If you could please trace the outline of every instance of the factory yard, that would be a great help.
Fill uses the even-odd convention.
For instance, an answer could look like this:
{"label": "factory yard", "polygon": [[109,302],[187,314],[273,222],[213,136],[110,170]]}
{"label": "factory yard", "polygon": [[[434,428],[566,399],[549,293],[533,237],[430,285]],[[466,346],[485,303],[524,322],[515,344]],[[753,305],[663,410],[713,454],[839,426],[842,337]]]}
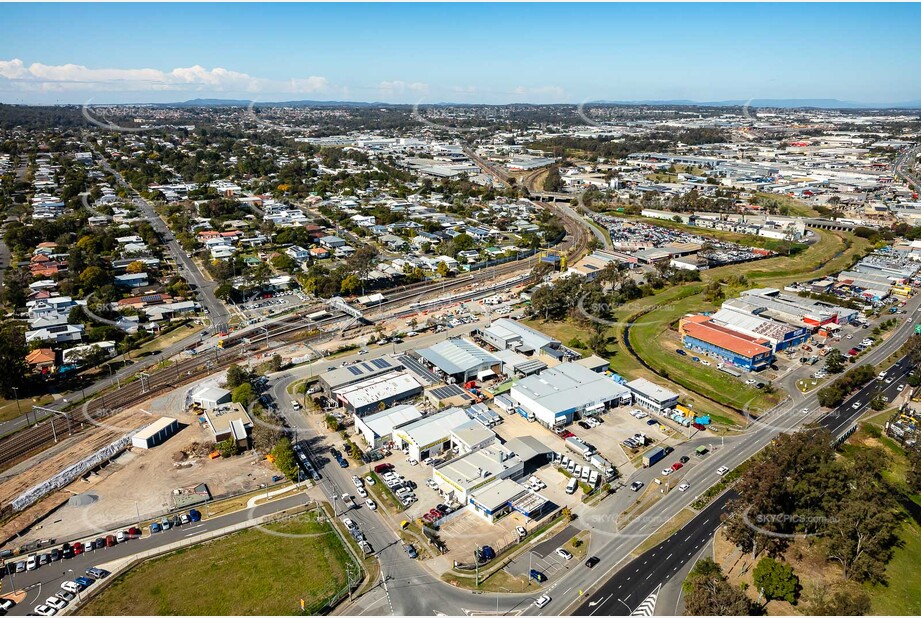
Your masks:
{"label": "factory yard", "polygon": [[315,614],[347,584],[346,567],[352,559],[327,520],[318,524],[314,511],[266,526],[268,532],[254,528],[143,563],[117,579],[110,587],[80,610],[80,615],[288,615],[301,612],[300,602],[303,598],[306,615]]}

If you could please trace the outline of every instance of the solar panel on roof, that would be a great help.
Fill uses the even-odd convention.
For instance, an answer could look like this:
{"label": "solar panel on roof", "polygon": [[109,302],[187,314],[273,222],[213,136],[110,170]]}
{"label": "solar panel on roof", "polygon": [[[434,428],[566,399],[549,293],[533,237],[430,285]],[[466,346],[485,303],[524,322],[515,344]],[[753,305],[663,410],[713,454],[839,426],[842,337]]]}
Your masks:
{"label": "solar panel on roof", "polygon": [[354,375],[359,376],[357,375],[362,375],[362,373],[357,367],[353,366],[350,366],[346,368]]}
{"label": "solar panel on roof", "polygon": [[390,366],[390,363],[383,359],[377,358],[379,359],[373,359],[371,362],[377,367],[382,369]]}
{"label": "solar panel on roof", "polygon": [[150,302],[155,301],[160,299],[162,297],[159,295],[148,295],[146,296],[142,296],[140,299],[141,302]]}

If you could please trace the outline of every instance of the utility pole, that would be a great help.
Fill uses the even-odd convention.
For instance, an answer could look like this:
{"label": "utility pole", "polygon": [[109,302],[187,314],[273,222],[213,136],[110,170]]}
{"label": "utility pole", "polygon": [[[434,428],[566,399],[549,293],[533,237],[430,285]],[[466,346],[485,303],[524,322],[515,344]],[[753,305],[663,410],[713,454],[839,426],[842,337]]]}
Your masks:
{"label": "utility pole", "polygon": [[[17,409],[19,413],[20,416],[22,416],[22,413],[20,401],[18,394],[18,387],[13,386],[12,389],[16,398]],[[28,415],[26,415],[27,422],[28,424]]]}

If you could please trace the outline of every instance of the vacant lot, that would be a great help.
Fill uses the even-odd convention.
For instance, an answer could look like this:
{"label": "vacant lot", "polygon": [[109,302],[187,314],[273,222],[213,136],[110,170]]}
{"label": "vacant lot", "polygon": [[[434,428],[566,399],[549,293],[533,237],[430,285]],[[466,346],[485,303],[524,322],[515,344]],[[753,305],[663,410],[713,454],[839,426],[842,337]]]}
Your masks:
{"label": "vacant lot", "polygon": [[105,591],[81,610],[81,615],[285,615],[300,614],[300,600],[304,599],[306,613],[315,615],[347,582],[345,567],[351,558],[328,523],[318,523],[312,513],[266,526],[269,530],[293,536],[284,536],[253,529],[146,562],[122,576]]}

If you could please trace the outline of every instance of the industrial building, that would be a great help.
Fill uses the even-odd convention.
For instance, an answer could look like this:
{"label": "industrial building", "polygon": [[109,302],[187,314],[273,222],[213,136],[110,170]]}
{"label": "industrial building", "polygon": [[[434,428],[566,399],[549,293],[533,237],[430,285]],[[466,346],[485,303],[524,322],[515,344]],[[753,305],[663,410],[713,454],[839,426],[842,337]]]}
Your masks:
{"label": "industrial building", "polygon": [[203,416],[211,431],[215,442],[221,442],[228,439],[233,438],[241,448],[249,448],[249,435],[253,426],[253,422],[245,408],[240,403],[226,403],[204,411]]}
{"label": "industrial building", "polygon": [[519,414],[530,420],[535,420],[549,428],[567,425],[577,418],[597,414],[610,407],[630,402],[632,398],[629,390],[611,379],[577,363],[562,363],[538,374],[522,379],[510,389],[509,396],[516,404]]}
{"label": "industrial building", "polygon": [[761,288],[744,291],[739,298],[725,301],[724,307],[782,321],[795,326],[804,326],[814,330],[827,324],[849,324],[860,314],[857,310],[850,309],[817,300],[785,294],[774,288]]}
{"label": "industrial building", "polygon": [[170,417],[162,417],[137,431],[131,438],[133,448],[149,449],[161,444],[177,433],[180,428],[177,419]]}
{"label": "industrial building", "polygon": [[408,447],[410,456],[419,461],[439,453],[450,447],[452,438],[452,432],[457,428],[470,420],[469,416],[461,408],[453,408],[424,417],[411,423],[395,429],[393,433],[393,440],[398,448]]}
{"label": "industrial building", "polygon": [[423,388],[419,381],[409,372],[394,373],[388,372],[333,390],[332,394],[339,403],[351,413],[359,416],[363,416],[373,411],[388,407],[399,401],[413,397],[422,393]]}
{"label": "industrial building", "polygon": [[678,393],[669,390],[655,384],[644,378],[638,378],[624,384],[634,396],[634,403],[642,407],[658,412],[674,407],[677,403],[679,397]]}
{"label": "industrial building", "polygon": [[803,326],[798,327],[750,313],[738,311],[729,306],[716,312],[710,317],[713,323],[751,337],[767,339],[775,353],[801,344],[808,340],[811,334],[809,329]]}
{"label": "industrial building", "polygon": [[354,415],[355,428],[364,438],[369,448],[378,448],[391,441],[394,430],[421,419],[423,415],[416,406],[408,404],[395,406],[386,410],[366,416]]}
{"label": "industrial building", "polygon": [[467,503],[472,493],[487,485],[503,479],[516,479],[522,476],[524,468],[523,461],[519,456],[503,445],[494,444],[485,448],[479,449],[453,459],[436,467],[433,472],[433,478],[446,496],[450,496],[462,504]]}
{"label": "industrial building", "polygon": [[484,341],[498,350],[513,350],[518,353],[528,356],[536,354],[542,354],[558,360],[563,357],[562,346],[561,342],[515,320],[506,318],[501,318],[496,320],[489,326],[481,330],[479,334]]}
{"label": "industrial building", "polygon": [[427,363],[448,378],[452,378],[457,382],[464,383],[471,379],[480,379],[484,377],[502,373],[502,363],[500,359],[468,340],[460,338],[449,338],[430,347],[419,350],[418,354]]}
{"label": "industrial building", "polygon": [[200,407],[205,410],[213,409],[220,405],[231,402],[231,391],[216,387],[203,387],[192,394],[191,399],[192,403]]}
{"label": "industrial building", "polygon": [[387,357],[382,357],[359,362],[325,372],[319,376],[319,384],[327,396],[332,395],[333,391],[362,381],[372,377],[403,369],[403,365]]}
{"label": "industrial building", "polygon": [[769,366],[773,360],[773,352],[769,341],[762,337],[752,337],[713,323],[710,317],[701,315],[693,315],[682,318],[679,324],[679,331],[684,346],[693,351],[703,353],[719,359],[726,363],[751,371],[761,370]]}

